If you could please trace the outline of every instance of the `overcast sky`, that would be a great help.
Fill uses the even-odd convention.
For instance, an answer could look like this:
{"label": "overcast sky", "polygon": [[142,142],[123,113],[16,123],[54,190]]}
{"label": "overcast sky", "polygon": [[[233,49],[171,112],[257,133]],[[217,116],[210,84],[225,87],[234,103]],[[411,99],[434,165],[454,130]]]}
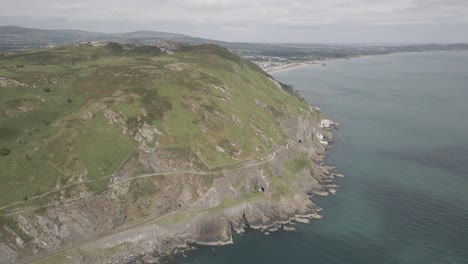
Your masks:
{"label": "overcast sky", "polygon": [[4,0],[0,0],[0,25],[14,25],[41,28],[66,28],[105,32],[117,32],[139,30],[149,30],[175,32],[206,38],[231,41],[268,42],[367,43],[468,42],[468,0],[125,0]]}

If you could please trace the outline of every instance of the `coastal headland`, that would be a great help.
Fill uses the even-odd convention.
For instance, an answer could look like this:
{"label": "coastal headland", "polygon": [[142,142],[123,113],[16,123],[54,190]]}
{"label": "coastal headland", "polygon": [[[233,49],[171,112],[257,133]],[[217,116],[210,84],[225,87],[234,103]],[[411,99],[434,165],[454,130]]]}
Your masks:
{"label": "coastal headland", "polygon": [[9,126],[2,128],[1,148],[5,150],[0,158],[3,185],[2,189],[0,258],[2,263],[152,263],[196,245],[222,245],[232,243],[232,232],[241,233],[250,228],[268,233],[282,229],[291,230],[290,222],[306,222],[320,218],[320,208],[313,203],[314,197],[334,194],[337,187],[332,179],[343,176],[324,163],[327,149],[334,138],[331,130],[338,127],[317,108],[310,107],[291,87],[278,82],[257,66],[226,49],[215,45],[185,46],[169,50],[146,46],[121,45],[115,42],[102,45],[84,44],[36,50],[4,56],[0,59],[2,121]]}

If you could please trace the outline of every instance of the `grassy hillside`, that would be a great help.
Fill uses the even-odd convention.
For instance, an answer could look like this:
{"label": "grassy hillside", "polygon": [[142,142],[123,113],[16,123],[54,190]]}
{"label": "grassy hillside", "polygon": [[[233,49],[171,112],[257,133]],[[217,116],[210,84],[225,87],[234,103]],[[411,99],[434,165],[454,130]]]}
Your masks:
{"label": "grassy hillside", "polygon": [[[68,46],[51,49],[43,49],[0,57],[0,183],[0,208],[19,201],[30,203],[46,202],[61,197],[77,196],[81,192],[99,191],[108,185],[110,177],[130,159],[139,155],[149,148],[166,148],[192,156],[209,171],[225,165],[265,156],[287,140],[278,122],[285,117],[307,112],[308,105],[296,96],[285,91],[254,65],[223,48],[213,45],[187,47],[171,55],[152,47],[142,47],[126,50],[115,42],[102,47],[82,46]],[[48,193],[60,189],[57,193]]]}

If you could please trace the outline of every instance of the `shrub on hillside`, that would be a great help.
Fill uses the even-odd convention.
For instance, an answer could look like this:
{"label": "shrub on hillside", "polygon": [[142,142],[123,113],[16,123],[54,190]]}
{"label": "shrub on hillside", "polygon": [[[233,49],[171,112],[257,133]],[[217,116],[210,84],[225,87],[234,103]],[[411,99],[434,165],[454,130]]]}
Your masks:
{"label": "shrub on hillside", "polygon": [[10,154],[11,152],[11,150],[6,148],[0,148],[0,156],[6,156]]}
{"label": "shrub on hillside", "polygon": [[122,53],[124,49],[123,46],[116,42],[110,42],[105,46],[113,52],[118,53]]}

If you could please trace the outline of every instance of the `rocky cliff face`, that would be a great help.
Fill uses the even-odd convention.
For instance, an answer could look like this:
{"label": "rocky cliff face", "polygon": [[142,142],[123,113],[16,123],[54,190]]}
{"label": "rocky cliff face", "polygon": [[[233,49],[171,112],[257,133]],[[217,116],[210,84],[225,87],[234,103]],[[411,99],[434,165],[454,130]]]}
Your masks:
{"label": "rocky cliff face", "polygon": [[[313,218],[319,218],[320,209],[313,202],[313,196],[334,193],[333,179],[336,175],[333,168],[324,165],[323,161],[329,141],[334,140],[330,130],[334,125],[316,108],[310,108],[292,93],[253,66],[227,51],[209,47],[186,51],[177,57],[178,63],[167,63],[162,67],[150,70],[150,76],[165,76],[173,85],[185,77],[203,85],[195,85],[189,80],[183,86],[194,93],[190,96],[178,94],[171,98],[172,89],[159,90],[166,98],[153,94],[150,103],[143,99],[148,95],[135,88],[116,91],[107,96],[87,101],[81,108],[53,123],[64,131],[50,137],[57,137],[78,122],[91,130],[103,128],[107,136],[117,133],[122,140],[110,143],[129,146],[124,158],[110,176],[93,177],[106,163],[99,163],[100,169],[94,170],[86,155],[93,157],[92,153],[76,151],[71,143],[69,148],[60,150],[56,155],[76,157],[64,160],[71,166],[56,165],[71,176],[66,180],[57,181],[55,188],[16,204],[4,205],[2,216],[4,220],[0,246],[0,263],[30,262],[59,263],[155,263],[167,256],[196,244],[203,245],[219,245],[232,243],[232,231],[241,233],[248,227],[269,233],[292,221],[307,222]],[[230,60],[220,69],[215,69],[211,63],[194,68],[193,58],[215,53],[217,61]],[[89,133],[77,129],[67,137],[69,141],[80,141],[83,133]],[[189,113],[194,116],[194,120],[172,119]],[[136,75],[146,79],[141,70],[125,77],[128,81]],[[81,82],[75,86],[86,90],[100,80],[95,80],[84,87]],[[164,111],[149,113],[161,104],[166,106]],[[132,105],[141,106],[131,110],[119,106]],[[172,75],[160,74],[162,69]],[[184,131],[193,128],[201,132]],[[211,90],[203,90],[208,83]],[[170,79],[176,73],[178,79]],[[183,122],[191,122],[190,128]],[[114,157],[111,151],[105,155]],[[134,143],[125,143],[130,138]],[[169,58],[157,58],[165,61]]]}
{"label": "rocky cliff face", "polygon": [[[49,208],[40,213],[22,214],[15,216],[19,228],[34,239],[30,243],[33,255],[48,256],[64,246],[71,249],[64,254],[71,257],[69,263],[134,263],[138,260],[142,263],[153,263],[162,257],[187,247],[193,243],[203,245],[220,245],[232,243],[232,231],[242,233],[246,227],[264,231],[274,231],[292,221],[307,222],[311,219],[318,218],[320,209],[312,202],[315,195],[328,195],[334,186],[330,181],[335,175],[333,168],[328,167],[322,163],[326,148],[319,137],[319,133],[331,136],[330,132],[320,126],[321,115],[316,109],[294,121],[298,127],[289,130],[290,141],[260,162],[246,162],[242,167],[220,170],[216,178],[212,179],[196,164],[185,161],[180,162],[189,168],[196,168],[193,173],[183,172],[179,174],[157,175],[126,182],[128,172],[142,166],[150,166],[151,162],[170,163],[178,159],[169,153],[147,150],[142,151],[137,159],[125,165],[113,180],[115,185],[98,195]],[[129,197],[132,185],[151,183],[153,187],[136,200]],[[4,258],[15,259],[14,251],[3,245]],[[145,221],[130,219],[143,214]],[[286,129],[291,127],[292,122],[285,122]],[[25,243],[18,243],[19,237],[15,240],[18,246]]]}

